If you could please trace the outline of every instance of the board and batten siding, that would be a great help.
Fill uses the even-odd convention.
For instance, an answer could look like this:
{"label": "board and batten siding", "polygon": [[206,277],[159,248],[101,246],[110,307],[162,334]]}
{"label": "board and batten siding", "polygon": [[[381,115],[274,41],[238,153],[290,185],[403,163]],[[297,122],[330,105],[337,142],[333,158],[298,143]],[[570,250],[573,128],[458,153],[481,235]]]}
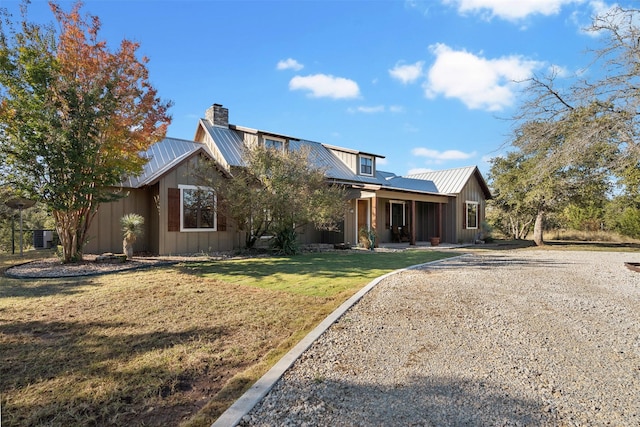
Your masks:
{"label": "board and batten siding", "polygon": [[354,153],[350,153],[333,149],[329,150],[336,156],[351,169],[354,173],[358,173],[358,155]]}
{"label": "board and batten siding", "polygon": [[[466,243],[473,243],[478,234],[481,230],[481,225],[485,218],[486,201],[483,191],[476,178],[471,177],[456,198],[456,218],[457,242]],[[472,229],[466,228],[466,202],[478,202],[478,228]]]}
{"label": "board and batten siding", "polygon": [[159,241],[158,253],[162,255],[206,253],[232,250],[240,246],[240,237],[230,220],[226,220],[226,231],[189,231],[185,232],[177,231],[169,231],[175,229],[169,225],[169,195],[172,189],[178,189],[180,185],[197,185],[191,172],[200,155],[196,154],[179,165],[160,179],[158,184],[159,198],[160,202],[158,231]]}
{"label": "board and batten siding", "polygon": [[153,252],[153,246],[149,241],[149,236],[156,234],[151,232],[154,222],[151,217],[155,214],[157,215],[157,210],[153,209],[153,198],[149,191],[142,189],[122,189],[124,197],[109,203],[103,203],[99,206],[98,211],[91,224],[88,234],[88,241],[83,251],[88,254],[117,253],[122,253],[123,234],[121,230],[120,220],[126,214],[135,213],[141,215],[145,220],[143,236],[134,243],[134,252]]}

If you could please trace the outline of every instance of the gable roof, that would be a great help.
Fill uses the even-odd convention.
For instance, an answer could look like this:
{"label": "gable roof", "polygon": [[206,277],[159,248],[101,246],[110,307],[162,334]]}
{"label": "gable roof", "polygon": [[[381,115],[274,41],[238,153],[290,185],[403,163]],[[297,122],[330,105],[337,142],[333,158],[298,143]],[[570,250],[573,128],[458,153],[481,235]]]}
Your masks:
{"label": "gable roof", "polygon": [[[432,182],[426,179],[418,179],[411,177],[401,177],[391,173],[377,170],[374,176],[361,175],[355,172],[335,154],[334,150],[357,154],[364,154],[376,157],[385,157],[380,155],[353,150],[289,136],[279,135],[288,139],[290,148],[294,150],[305,148],[309,150],[310,161],[317,167],[323,169],[328,179],[344,183],[349,183],[357,185],[371,185],[375,187],[388,189],[440,195],[450,195],[440,189]],[[239,132],[249,132],[253,134],[277,135],[271,132],[247,128],[234,125],[224,126],[213,125],[208,119],[200,119],[200,128],[207,132],[215,144],[220,154],[229,166],[246,166],[243,157],[244,141]]]}
{"label": "gable roof", "polygon": [[128,188],[138,188],[155,183],[160,177],[189,157],[202,150],[211,156],[210,152],[204,144],[193,141],[173,138],[166,138],[154,144],[145,152],[143,156],[149,159],[140,175],[127,178],[121,185]]}
{"label": "gable roof", "polygon": [[492,195],[488,186],[477,166],[470,166],[466,167],[444,170],[427,172],[409,175],[405,178],[432,181],[439,192],[451,194],[457,194],[461,193],[464,187],[472,176],[475,176],[484,193],[486,199],[491,199]]}
{"label": "gable roof", "polygon": [[[334,150],[383,157],[378,155],[365,153],[287,136],[290,148],[294,150],[305,148],[309,151],[310,161],[316,166],[324,170],[327,178],[340,183],[371,186],[375,188],[426,194],[453,196],[460,193],[472,175],[475,175],[487,199],[491,198],[491,193],[478,168],[474,166],[402,176],[398,176],[390,172],[376,170],[374,176],[359,175],[340,159]],[[243,156],[245,142],[242,133],[248,131],[255,134],[276,135],[269,132],[235,126],[220,126],[211,124],[208,119],[200,119],[196,139],[202,130],[207,133],[215,144],[210,147],[207,143],[174,138],[167,138],[151,146],[144,155],[150,159],[139,176],[129,178],[123,182],[122,187],[138,188],[155,183],[160,177],[185,160],[199,151],[204,151],[211,159],[217,159],[213,152],[218,156],[217,160],[229,166],[242,167],[246,165]]]}

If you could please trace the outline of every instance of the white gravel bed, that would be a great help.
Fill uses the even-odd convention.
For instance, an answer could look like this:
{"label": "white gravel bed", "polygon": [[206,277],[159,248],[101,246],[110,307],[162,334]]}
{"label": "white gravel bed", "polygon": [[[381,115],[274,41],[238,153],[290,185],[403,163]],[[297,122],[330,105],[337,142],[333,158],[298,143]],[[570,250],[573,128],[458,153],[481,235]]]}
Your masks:
{"label": "white gravel bed", "polygon": [[548,426],[640,425],[640,274],[626,269],[624,261],[640,262],[640,253],[581,252],[524,250],[480,253],[437,264],[424,269],[403,272],[383,280],[312,345],[255,408],[241,421],[241,426]]}

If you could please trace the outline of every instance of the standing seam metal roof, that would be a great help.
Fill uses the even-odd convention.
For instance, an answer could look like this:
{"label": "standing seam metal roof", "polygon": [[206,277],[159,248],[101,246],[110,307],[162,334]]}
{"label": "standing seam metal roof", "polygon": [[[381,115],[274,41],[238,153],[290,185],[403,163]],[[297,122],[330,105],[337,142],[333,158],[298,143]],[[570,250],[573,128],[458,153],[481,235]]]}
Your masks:
{"label": "standing seam metal roof", "polygon": [[142,173],[138,176],[134,177],[130,177],[122,183],[122,187],[133,188],[138,188],[152,184],[164,174],[195,153],[200,150],[205,150],[210,157],[212,152],[203,144],[193,141],[171,138],[166,138],[161,141],[152,145],[144,154],[143,156],[149,159],[148,163],[144,166]]}
{"label": "standing seam metal roof", "polygon": [[[354,172],[328,148],[320,143],[307,140],[290,139],[290,148],[296,150],[305,147],[309,150],[311,162],[324,170],[327,178],[338,181],[372,185],[393,190],[445,195],[452,195],[460,193],[470,177],[477,170],[475,166],[409,175],[402,177],[389,172],[377,171],[375,176],[363,176]],[[128,178],[122,185],[131,188],[138,188],[153,183],[165,173],[199,150],[203,150],[213,159],[212,153],[205,143],[173,138],[167,138],[151,146],[144,155],[150,159],[140,176]],[[231,166],[246,166],[243,157],[244,141],[239,132],[229,128],[211,125],[207,120],[201,119],[200,123],[209,134],[226,162]]]}
{"label": "standing seam metal roof", "polygon": [[469,180],[472,174],[476,174],[480,185],[485,193],[486,198],[489,199],[492,197],[489,187],[476,166],[465,167],[445,170],[428,172],[408,175],[407,178],[428,180],[434,182],[439,192],[445,193],[456,194],[461,193],[464,187]]}

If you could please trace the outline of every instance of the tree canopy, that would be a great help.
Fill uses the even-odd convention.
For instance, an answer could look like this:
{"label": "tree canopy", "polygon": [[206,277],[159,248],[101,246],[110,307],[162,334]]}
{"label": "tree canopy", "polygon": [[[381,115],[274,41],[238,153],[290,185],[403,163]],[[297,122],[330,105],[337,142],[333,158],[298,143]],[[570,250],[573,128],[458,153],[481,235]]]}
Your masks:
{"label": "tree canopy", "polygon": [[99,39],[100,22],[99,17],[81,14],[82,3],[77,1],[69,13],[65,12],[55,2],[49,2],[60,32],[52,27],[27,22],[27,2],[23,6],[19,32],[5,10],[0,27],[0,156],[5,162],[0,174],[3,182],[23,192],[29,197],[46,204],[54,216],[65,262],[81,259],[90,224],[100,204],[123,196],[113,189],[127,176],[139,174],[147,160],[141,154],[152,144],[162,139],[171,120],[168,114],[171,102],[163,102],[149,81],[147,58],[136,58],[138,44],[124,39],[116,51],[111,51],[105,41]]}
{"label": "tree canopy", "polygon": [[331,185],[327,182],[324,171],[313,164],[309,151],[304,149],[280,149],[268,148],[262,145],[246,146],[244,156],[245,166],[232,168],[230,177],[218,170],[213,162],[205,162],[198,168],[196,173],[199,184],[213,188],[218,196],[219,209],[233,219],[239,230],[245,232],[245,246],[250,249],[260,237],[267,235],[275,236],[274,240],[279,249],[286,253],[296,252],[295,242],[295,230],[310,223],[319,229],[333,230],[344,216],[346,206],[345,191],[341,186]]}
{"label": "tree canopy", "polygon": [[[548,76],[530,78],[523,93],[525,98],[515,118],[518,124],[511,145],[511,153],[502,160],[494,159],[492,173],[494,189],[508,199],[510,190],[516,201],[502,202],[501,209],[508,210],[515,206],[521,209],[525,200],[534,201],[537,206],[527,206],[536,212],[535,242],[541,245],[544,213],[565,208],[571,205],[593,210],[594,206],[593,198],[605,198],[613,185],[638,192],[637,168],[640,161],[639,121],[640,113],[640,75],[637,65],[640,61],[640,28],[638,24],[639,10],[614,7],[602,15],[596,16],[588,30],[598,35],[602,45],[592,50],[593,60],[581,73],[569,79],[555,70]],[[526,191],[513,191],[516,186],[529,189]],[[509,177],[518,180],[516,184],[507,182]]]}

